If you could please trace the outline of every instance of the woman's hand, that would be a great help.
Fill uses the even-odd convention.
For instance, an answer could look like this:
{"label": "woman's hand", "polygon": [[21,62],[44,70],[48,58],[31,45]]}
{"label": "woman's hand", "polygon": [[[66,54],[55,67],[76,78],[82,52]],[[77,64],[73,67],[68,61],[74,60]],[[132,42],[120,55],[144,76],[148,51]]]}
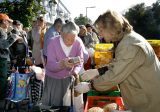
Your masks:
{"label": "woman's hand", "polygon": [[74,63],[72,63],[68,60],[70,60],[70,58],[66,58],[64,59],[60,62],[62,67],[65,68],[73,68],[74,67]]}

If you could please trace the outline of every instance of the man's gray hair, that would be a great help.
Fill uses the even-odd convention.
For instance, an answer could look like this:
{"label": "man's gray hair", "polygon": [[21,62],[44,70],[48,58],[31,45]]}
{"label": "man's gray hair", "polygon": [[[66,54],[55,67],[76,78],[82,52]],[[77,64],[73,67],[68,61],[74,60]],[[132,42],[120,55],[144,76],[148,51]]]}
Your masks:
{"label": "man's gray hair", "polygon": [[65,33],[69,33],[76,34],[76,36],[79,32],[79,28],[74,22],[70,21],[69,22],[63,25],[61,31],[61,32]]}

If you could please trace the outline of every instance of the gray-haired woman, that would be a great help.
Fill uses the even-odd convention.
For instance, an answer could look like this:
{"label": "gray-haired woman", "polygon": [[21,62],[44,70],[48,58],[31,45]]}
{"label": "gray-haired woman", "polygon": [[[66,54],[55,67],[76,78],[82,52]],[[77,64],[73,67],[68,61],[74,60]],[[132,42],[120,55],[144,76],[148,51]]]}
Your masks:
{"label": "gray-haired woman", "polygon": [[[77,33],[78,35],[79,30],[78,26],[73,22],[68,22],[62,26],[61,33],[61,35],[56,37],[57,38],[50,39],[50,40],[47,51],[47,56],[46,73],[45,82],[44,93],[42,99],[43,106],[44,105],[53,106],[63,106],[63,99],[66,93],[68,93],[71,82],[71,76],[75,75],[79,75],[78,74],[83,66],[83,46],[82,41],[78,38]],[[78,57],[79,61],[76,63],[70,60],[74,57]]]}

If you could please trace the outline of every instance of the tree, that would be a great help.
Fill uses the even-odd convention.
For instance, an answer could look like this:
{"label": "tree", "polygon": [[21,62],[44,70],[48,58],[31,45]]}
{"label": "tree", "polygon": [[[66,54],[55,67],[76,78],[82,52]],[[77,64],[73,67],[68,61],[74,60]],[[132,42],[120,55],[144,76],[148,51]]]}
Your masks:
{"label": "tree", "polygon": [[77,25],[84,25],[88,23],[92,23],[92,21],[88,18],[87,18],[81,14],[80,15],[79,17],[75,17],[74,20]]}
{"label": "tree", "polygon": [[154,2],[152,6],[154,7],[152,7],[153,15],[155,19],[157,26],[158,31],[160,31],[160,0],[156,0],[158,1],[155,3]]}
{"label": "tree", "polygon": [[32,19],[36,17],[41,13],[41,14],[45,14],[45,10],[43,6],[41,5],[41,1],[43,0],[13,0],[12,2],[8,0],[4,0],[4,1],[0,3],[0,12],[8,14],[13,20],[18,20],[22,22],[24,26],[24,27],[28,27],[31,26]]}
{"label": "tree", "polygon": [[125,17],[129,20],[130,23],[133,27],[135,31],[143,35],[144,35],[143,30],[143,29],[145,25],[144,19],[145,11],[145,4],[143,3],[136,5],[129,9],[128,12],[125,13]]}
{"label": "tree", "polygon": [[133,26],[134,30],[142,35],[147,39],[156,39],[160,38],[160,27],[159,29],[160,21],[160,14],[159,9],[160,11],[160,6],[158,1],[160,1],[160,0],[159,0],[151,6],[147,7],[146,7],[144,3],[138,4],[134,6],[129,9],[128,10],[125,14],[124,16],[128,19],[131,25]]}

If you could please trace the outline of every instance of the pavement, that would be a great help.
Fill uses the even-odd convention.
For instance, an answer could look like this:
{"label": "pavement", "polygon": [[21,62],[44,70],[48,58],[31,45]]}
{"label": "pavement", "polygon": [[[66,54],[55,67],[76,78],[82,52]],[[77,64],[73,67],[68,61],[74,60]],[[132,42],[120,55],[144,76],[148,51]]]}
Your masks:
{"label": "pavement", "polygon": [[[28,106],[26,102],[22,102],[21,104],[20,102],[20,111],[18,112],[28,112],[27,109],[28,111]],[[7,110],[6,112],[13,112],[17,112],[16,109],[15,105],[13,103],[11,104],[10,104],[10,108],[8,108],[9,105],[5,106],[7,107]],[[4,110],[5,101],[4,100],[0,100],[0,112],[5,112]]]}
{"label": "pavement", "polygon": [[[28,105],[26,101],[24,101],[20,103],[20,108],[19,112],[57,112],[58,111],[53,111],[49,109],[51,107],[49,106],[45,106],[41,105],[33,106],[32,109],[31,109],[28,111]],[[7,110],[5,111],[4,110],[5,101],[4,100],[0,100],[0,112],[13,112],[17,112],[15,105],[15,104],[12,103],[9,107],[9,105],[6,106]]]}

